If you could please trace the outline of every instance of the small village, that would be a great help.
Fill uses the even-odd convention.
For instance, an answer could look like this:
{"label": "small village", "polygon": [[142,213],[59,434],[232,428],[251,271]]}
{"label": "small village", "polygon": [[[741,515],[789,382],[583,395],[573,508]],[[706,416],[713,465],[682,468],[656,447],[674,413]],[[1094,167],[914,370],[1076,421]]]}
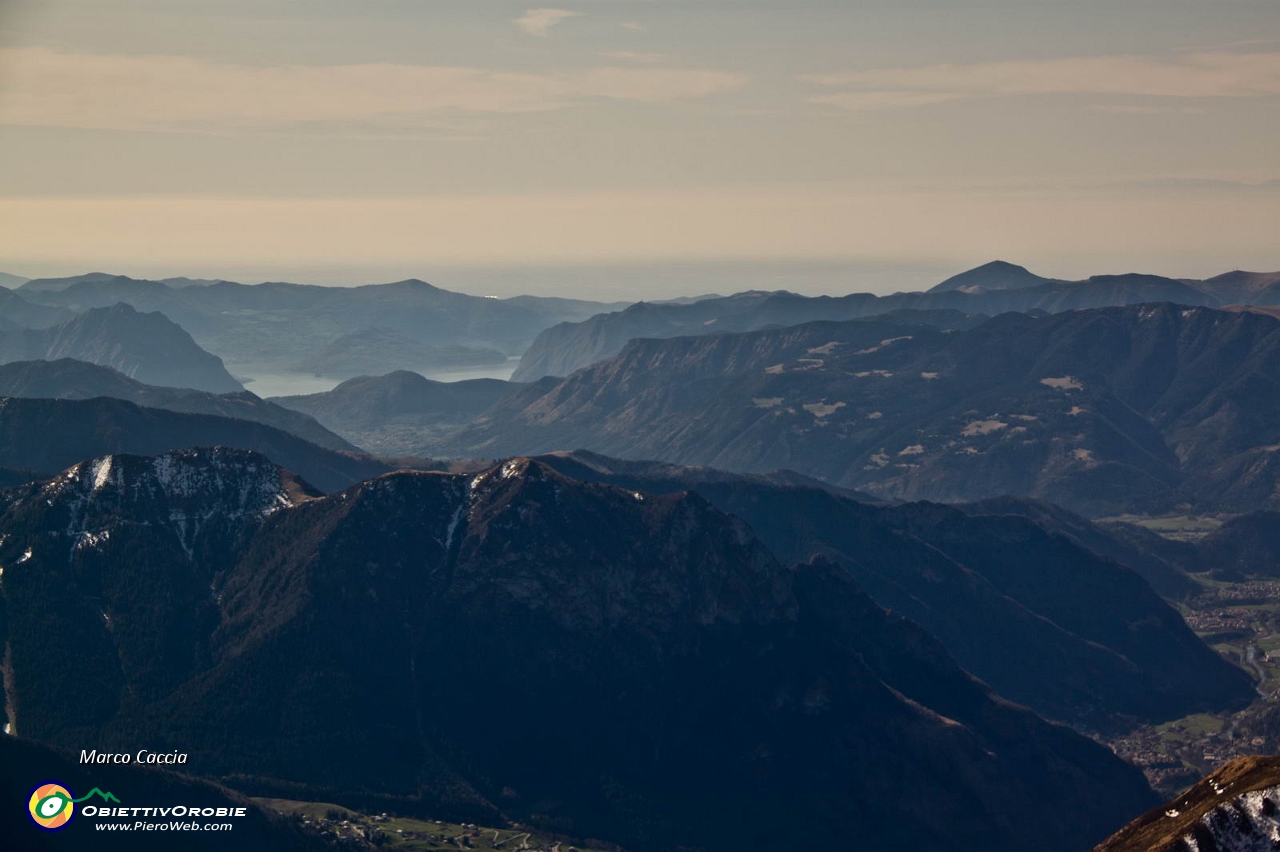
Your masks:
{"label": "small village", "polygon": [[617,847],[607,844],[580,846],[563,839],[519,825],[503,828],[493,828],[470,823],[451,823],[439,820],[402,818],[385,813],[365,814],[332,804],[262,798],[254,800],[266,808],[299,820],[304,827],[326,839],[346,844],[352,850],[384,849],[411,852],[438,852],[442,850],[472,850],[482,852],[620,852]]}

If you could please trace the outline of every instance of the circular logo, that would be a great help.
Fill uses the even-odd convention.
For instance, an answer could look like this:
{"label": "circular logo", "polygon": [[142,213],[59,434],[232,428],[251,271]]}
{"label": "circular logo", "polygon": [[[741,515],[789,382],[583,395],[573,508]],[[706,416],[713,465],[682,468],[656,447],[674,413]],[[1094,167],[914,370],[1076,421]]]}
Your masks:
{"label": "circular logo", "polygon": [[41,827],[48,830],[54,830],[63,827],[72,817],[75,806],[70,792],[60,784],[50,782],[41,785],[32,791],[28,804],[29,812],[33,820]]}

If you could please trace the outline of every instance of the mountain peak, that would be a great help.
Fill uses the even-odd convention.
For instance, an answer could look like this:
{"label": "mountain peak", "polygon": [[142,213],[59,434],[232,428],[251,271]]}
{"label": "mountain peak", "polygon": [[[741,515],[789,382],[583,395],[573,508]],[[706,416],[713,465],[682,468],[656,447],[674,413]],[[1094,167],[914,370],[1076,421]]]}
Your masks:
{"label": "mountain peak", "polygon": [[92,500],[104,492],[113,493],[117,499],[137,500],[146,495],[164,494],[168,500],[219,499],[218,495],[231,498],[235,506],[219,501],[224,513],[264,515],[312,498],[318,493],[295,475],[284,470],[257,452],[222,447],[177,450],[150,457],[121,453],[104,455],[72,466],[42,486],[47,499],[74,492]]}
{"label": "mountain peak", "polygon": [[1037,286],[1050,280],[1033,273],[1021,266],[1000,260],[994,260],[949,278],[929,290],[930,293],[938,292],[957,291],[968,293],[983,291],[1020,289]]}

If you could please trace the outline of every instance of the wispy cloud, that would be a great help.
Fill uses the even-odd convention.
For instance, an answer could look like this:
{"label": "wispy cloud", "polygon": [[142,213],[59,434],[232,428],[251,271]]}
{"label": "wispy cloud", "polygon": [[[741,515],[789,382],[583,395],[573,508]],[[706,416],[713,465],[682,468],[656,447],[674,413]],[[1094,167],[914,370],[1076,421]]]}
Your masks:
{"label": "wispy cloud", "polygon": [[603,57],[621,61],[633,62],[650,64],[663,62],[669,58],[667,54],[659,52],[631,51],[609,51],[599,54]]}
{"label": "wispy cloud", "polygon": [[1133,55],[990,62],[961,65],[940,65],[801,76],[803,82],[840,91],[811,95],[808,100],[852,110],[865,110],[918,106],[967,99],[1021,95],[1081,94],[1173,98],[1255,97],[1280,95],[1280,52],[1201,52],[1166,58]]}
{"label": "wispy cloud", "polygon": [[392,128],[398,134],[417,128],[437,128],[468,115],[533,113],[564,109],[604,99],[655,103],[708,96],[739,88],[746,81],[742,76],[720,70],[608,65],[554,72],[524,73],[469,67],[379,64],[263,67],[222,64],[181,56],[134,56],[66,53],[44,48],[0,49],[3,83],[0,87],[0,124],[15,125],[162,131],[226,132],[308,128]]}
{"label": "wispy cloud", "polygon": [[630,31],[639,32],[645,31],[646,27],[640,23],[631,21],[621,23],[621,27]]}
{"label": "wispy cloud", "polygon": [[1129,115],[1184,114],[1182,115],[1203,114],[1205,110],[1197,107],[1183,106],[1168,106],[1125,104],[1096,104],[1089,108],[1094,111],[1112,114]]}
{"label": "wispy cloud", "polygon": [[580,13],[562,9],[550,8],[529,9],[520,17],[514,20],[517,26],[530,35],[538,37],[547,37],[551,29],[565,19],[578,16]]}

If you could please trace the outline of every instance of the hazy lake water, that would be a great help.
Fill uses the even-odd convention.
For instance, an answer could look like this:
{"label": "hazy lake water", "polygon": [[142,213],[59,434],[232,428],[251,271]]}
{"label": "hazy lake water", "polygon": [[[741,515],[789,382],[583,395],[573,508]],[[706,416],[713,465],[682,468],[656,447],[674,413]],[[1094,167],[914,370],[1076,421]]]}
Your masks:
{"label": "hazy lake water", "polygon": [[[320,377],[304,373],[269,373],[232,367],[233,374],[245,384],[246,389],[261,397],[301,395],[325,392],[334,388],[344,380],[330,377]],[[509,379],[520,361],[519,357],[510,357],[505,363],[434,371],[417,371],[434,381],[451,382],[482,378]]]}

